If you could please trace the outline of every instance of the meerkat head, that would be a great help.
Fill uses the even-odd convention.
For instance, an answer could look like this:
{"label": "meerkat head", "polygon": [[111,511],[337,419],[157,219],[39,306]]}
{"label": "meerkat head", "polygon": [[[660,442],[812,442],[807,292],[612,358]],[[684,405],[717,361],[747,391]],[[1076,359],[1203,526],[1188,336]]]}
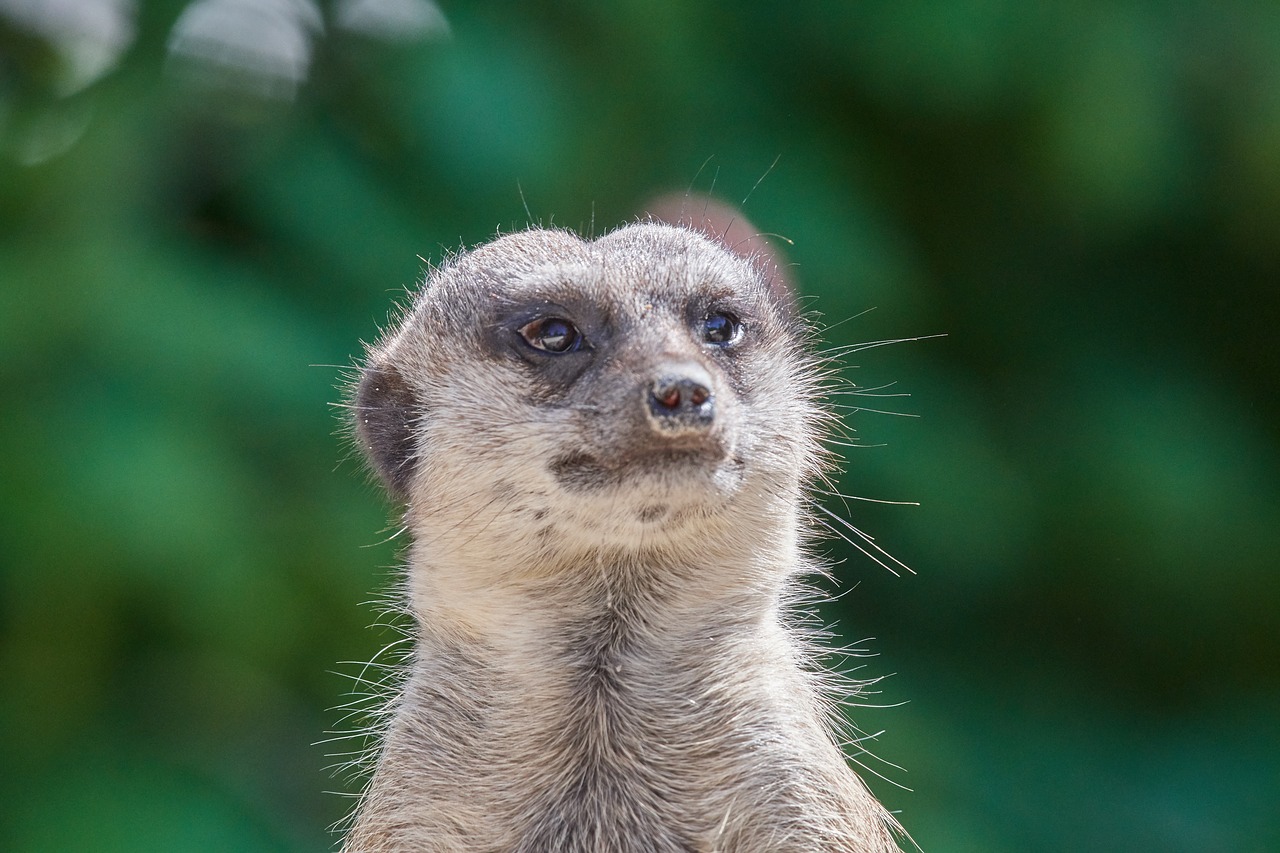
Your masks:
{"label": "meerkat head", "polygon": [[457,257],[433,273],[400,324],[370,350],[355,396],[357,438],[391,495],[404,503],[410,531],[443,547],[480,535],[489,543],[535,531],[543,549],[659,547],[734,525],[757,525],[783,501],[794,508],[796,493],[813,468],[816,448],[813,381],[804,325],[797,317],[789,293],[772,283],[764,267],[689,229],[649,223],[628,226],[590,242],[564,231],[532,230],[507,236]]}

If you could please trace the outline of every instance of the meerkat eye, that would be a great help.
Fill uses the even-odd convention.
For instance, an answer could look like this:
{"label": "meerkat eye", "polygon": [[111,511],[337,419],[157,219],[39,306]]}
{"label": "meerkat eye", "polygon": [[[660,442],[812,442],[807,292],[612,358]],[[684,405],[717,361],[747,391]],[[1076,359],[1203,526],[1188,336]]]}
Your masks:
{"label": "meerkat eye", "polygon": [[741,332],[741,321],[734,315],[728,312],[710,312],[703,321],[703,332],[704,340],[712,344],[723,346],[731,344],[737,340]]}
{"label": "meerkat eye", "polygon": [[558,317],[545,317],[531,321],[519,329],[519,333],[526,343],[537,349],[554,354],[573,352],[583,348],[586,340],[579,330],[569,321]]}

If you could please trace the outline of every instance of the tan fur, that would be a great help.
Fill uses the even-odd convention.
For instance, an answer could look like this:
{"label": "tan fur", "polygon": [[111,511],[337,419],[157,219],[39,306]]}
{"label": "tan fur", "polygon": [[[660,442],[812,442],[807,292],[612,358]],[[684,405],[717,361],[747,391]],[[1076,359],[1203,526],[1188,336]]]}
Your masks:
{"label": "tan fur", "polygon": [[[435,270],[400,325],[370,351],[356,399],[358,435],[379,473],[401,500],[412,541],[407,555],[406,604],[417,625],[406,680],[394,702],[377,765],[345,845],[347,853],[490,851],[698,851],[896,851],[895,823],[848,767],[839,748],[810,643],[791,615],[800,579],[813,569],[801,542],[803,489],[818,472],[822,411],[806,329],[762,269],[687,229],[641,223],[587,243],[567,232],[534,230],[502,237]],[[701,434],[661,434],[641,404],[653,374],[671,364],[705,369],[714,392],[714,426]],[[589,331],[591,350],[560,357],[527,350],[514,330],[530,316],[568,316]],[[714,348],[699,336],[705,312],[724,309],[743,319],[741,343]]]}

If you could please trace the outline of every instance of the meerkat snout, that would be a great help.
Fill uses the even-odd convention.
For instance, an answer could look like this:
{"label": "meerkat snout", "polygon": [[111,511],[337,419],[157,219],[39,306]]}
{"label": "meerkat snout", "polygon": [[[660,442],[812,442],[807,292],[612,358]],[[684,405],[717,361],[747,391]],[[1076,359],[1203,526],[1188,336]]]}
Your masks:
{"label": "meerkat snout", "polygon": [[655,372],[656,378],[647,390],[645,404],[650,423],[659,434],[670,435],[689,433],[704,433],[712,427],[715,417],[715,398],[712,378],[704,368],[695,363],[662,364]]}

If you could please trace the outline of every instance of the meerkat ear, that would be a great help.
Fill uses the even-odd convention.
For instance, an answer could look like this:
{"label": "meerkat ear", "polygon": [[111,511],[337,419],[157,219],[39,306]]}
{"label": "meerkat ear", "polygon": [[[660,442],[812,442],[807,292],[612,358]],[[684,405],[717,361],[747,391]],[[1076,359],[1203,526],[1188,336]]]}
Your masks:
{"label": "meerkat ear", "polygon": [[770,235],[763,234],[735,207],[707,196],[689,193],[671,193],[654,198],[642,208],[645,214],[660,222],[682,226],[701,233],[724,246],[735,254],[759,263],[768,276],[769,286],[784,305],[790,303],[794,297],[794,288],[787,271],[785,258]]}
{"label": "meerkat ear", "polygon": [[399,501],[406,498],[415,467],[415,447],[412,426],[419,409],[412,390],[395,367],[388,362],[372,359],[364,368],[355,394],[354,405],[356,436],[362,450],[393,499]]}

